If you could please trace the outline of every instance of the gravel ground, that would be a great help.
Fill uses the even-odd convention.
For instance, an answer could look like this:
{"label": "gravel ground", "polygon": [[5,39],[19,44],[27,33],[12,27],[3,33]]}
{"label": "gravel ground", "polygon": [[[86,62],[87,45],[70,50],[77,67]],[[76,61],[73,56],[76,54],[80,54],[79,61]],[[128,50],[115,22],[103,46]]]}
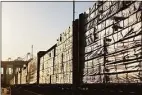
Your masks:
{"label": "gravel ground", "polygon": [[11,95],[10,92],[9,88],[2,88],[2,95]]}

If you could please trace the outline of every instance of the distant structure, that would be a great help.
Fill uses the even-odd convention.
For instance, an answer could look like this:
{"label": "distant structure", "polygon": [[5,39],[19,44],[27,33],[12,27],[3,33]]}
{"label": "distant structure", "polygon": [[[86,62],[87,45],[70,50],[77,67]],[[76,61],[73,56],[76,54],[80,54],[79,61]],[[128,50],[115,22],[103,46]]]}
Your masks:
{"label": "distant structure", "polygon": [[[29,61],[13,60],[15,61],[1,61],[1,67],[3,71],[2,70],[1,79],[1,83],[2,87],[8,86],[10,82],[10,81],[17,72],[17,70],[15,69],[19,68],[21,70],[22,69],[24,64],[28,64]],[[18,79],[14,79],[17,80],[18,82]]]}
{"label": "distant structure", "polygon": [[[15,75],[22,70],[23,66],[28,66],[28,64],[31,60],[33,56],[29,51],[26,55],[27,56],[23,58],[21,57],[17,57],[17,59],[13,60],[9,57],[7,61],[1,61],[1,69],[2,67],[1,71],[2,69],[1,78],[1,83],[2,87],[5,87],[9,85],[10,84],[10,80],[12,80],[14,75]],[[18,81],[18,79],[15,79],[15,81]]]}

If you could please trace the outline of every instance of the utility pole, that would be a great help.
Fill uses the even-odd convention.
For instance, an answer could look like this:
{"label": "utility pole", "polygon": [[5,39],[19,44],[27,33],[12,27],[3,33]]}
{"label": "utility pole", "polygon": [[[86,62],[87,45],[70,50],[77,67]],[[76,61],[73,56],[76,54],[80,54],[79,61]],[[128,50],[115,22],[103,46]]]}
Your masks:
{"label": "utility pole", "polygon": [[73,21],[75,21],[75,0],[73,0]]}

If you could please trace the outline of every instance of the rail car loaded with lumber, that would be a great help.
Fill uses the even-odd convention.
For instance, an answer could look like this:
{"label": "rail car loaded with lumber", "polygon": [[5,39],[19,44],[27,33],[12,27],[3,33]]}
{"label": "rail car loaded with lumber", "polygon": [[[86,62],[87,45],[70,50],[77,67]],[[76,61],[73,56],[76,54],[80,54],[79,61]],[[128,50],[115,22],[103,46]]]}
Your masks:
{"label": "rail car loaded with lumber", "polygon": [[[52,94],[79,94],[83,95],[90,94],[94,93],[100,95],[114,94],[135,95],[142,95],[141,87],[142,88],[142,1],[96,1],[93,6],[85,12],[80,14],[78,19],[72,22],[72,25],[67,28],[59,37],[56,44],[52,47],[46,51],[42,51],[38,52],[36,64],[33,64],[36,68],[32,70],[31,69],[32,73],[28,71],[28,67],[20,71],[24,74],[19,73],[18,81],[25,81],[24,84],[19,82],[14,84],[12,87],[19,88],[28,89],[44,95],[45,93]],[[34,73],[34,76],[30,77],[22,77],[22,75],[26,76]]]}

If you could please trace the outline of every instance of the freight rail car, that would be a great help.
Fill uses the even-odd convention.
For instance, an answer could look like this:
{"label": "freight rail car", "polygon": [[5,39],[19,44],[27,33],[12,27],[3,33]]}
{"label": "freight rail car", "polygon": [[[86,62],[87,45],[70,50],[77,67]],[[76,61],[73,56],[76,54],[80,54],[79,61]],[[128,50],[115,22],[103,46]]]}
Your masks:
{"label": "freight rail car", "polygon": [[39,84],[50,84],[52,79],[50,79],[54,77],[52,77],[54,74],[54,69],[53,71],[54,67],[55,59],[56,45],[53,46],[48,50],[38,59],[40,59],[39,63],[40,61],[39,66],[40,66],[39,69],[40,69],[39,72]]}
{"label": "freight rail car", "polygon": [[[94,84],[98,83],[102,84],[103,83],[142,83],[142,2],[138,1],[104,1],[96,1],[93,6],[87,11],[79,15],[79,19],[73,22],[73,27],[70,26],[66,31],[62,33],[57,41],[56,45],[55,45],[48,50],[43,52],[40,56],[37,56],[37,67],[35,71],[36,75],[33,76],[34,82],[29,81],[25,83],[33,83],[37,82],[39,84]],[[21,73],[18,73],[18,83],[21,84],[21,81],[25,81],[24,75],[24,80],[20,80]]]}
{"label": "freight rail car", "polygon": [[82,83],[86,84],[99,83],[142,83],[142,2],[138,1],[134,2],[135,1],[125,1],[127,2],[117,1],[118,2],[112,1],[114,2],[96,2],[93,7],[89,8],[89,10],[85,12],[85,13],[80,16],[83,21],[84,22],[80,24],[83,28],[83,32],[81,41],[82,49],[81,53],[83,52],[81,59],[84,61],[80,64],[83,64],[82,69]]}
{"label": "freight rail car", "polygon": [[37,83],[37,58],[35,56],[28,64],[26,69],[27,71],[27,82],[25,82],[29,84],[33,84]]}
{"label": "freight rail car", "polygon": [[[74,43],[72,42],[77,43],[77,33],[78,32],[74,33],[74,37],[73,35],[73,31],[72,26],[69,26],[60,36],[57,40],[57,43],[49,49],[46,51],[39,51],[38,55],[37,53],[37,58],[36,58],[32,60],[26,65],[23,66],[23,68],[18,68],[18,75],[14,77],[13,79],[16,77],[18,78],[18,83],[16,84],[31,84],[35,83],[42,84],[72,84],[73,82],[73,53],[76,57],[78,52],[73,52],[73,46],[76,47],[76,46],[72,44]],[[76,38],[75,40],[72,38]],[[75,51],[75,48],[74,49]]]}
{"label": "freight rail car", "polygon": [[72,84],[72,65],[73,61],[72,59],[73,53],[72,48],[73,50],[73,37],[72,28],[71,26],[69,27],[61,34],[60,33],[60,37],[57,40],[57,44],[53,46],[48,50],[44,53],[43,54],[39,59],[40,59],[39,64],[40,67],[38,68],[40,69],[39,72],[39,84]]}
{"label": "freight rail car", "polygon": [[52,81],[54,81],[51,83],[55,84],[53,83],[57,84],[55,83],[64,84],[71,84],[72,82],[72,45],[73,47],[72,42],[73,42],[72,39],[73,41],[72,31],[72,27],[69,27],[69,28],[65,30],[66,31],[62,33],[57,41],[57,44],[55,56],[54,72],[54,73]]}

